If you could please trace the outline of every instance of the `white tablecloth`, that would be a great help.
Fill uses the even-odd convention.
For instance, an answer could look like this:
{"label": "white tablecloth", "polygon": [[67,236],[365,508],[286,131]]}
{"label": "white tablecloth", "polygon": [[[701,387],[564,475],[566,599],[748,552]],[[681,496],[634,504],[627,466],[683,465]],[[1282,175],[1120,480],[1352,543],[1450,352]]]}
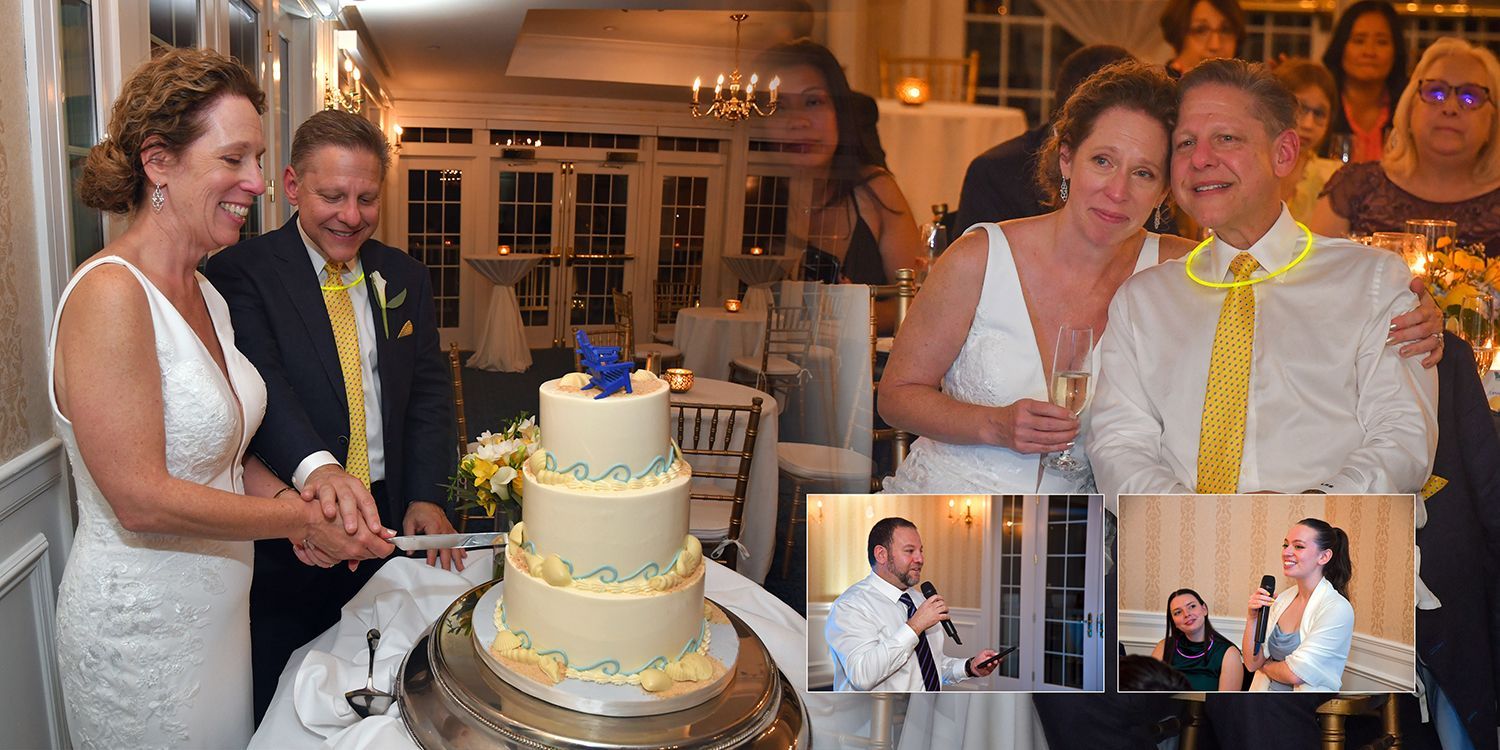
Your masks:
{"label": "white tablecloth", "polygon": [[[778,464],[776,446],[779,439],[778,405],[774,397],[750,387],[725,381],[700,377],[695,374],[694,387],[686,393],[673,393],[670,400],[674,404],[708,404],[749,405],[754,397],[760,396],[763,400],[743,515],[742,541],[749,553],[749,558],[741,560],[737,567],[740,573],[756,582],[764,582],[774,556],[778,500]],[[734,466],[714,466],[714,471],[734,471]],[[744,428],[738,424],[736,430],[742,434]],[[696,461],[714,457],[693,457]]]}
{"label": "white tablecloth", "polygon": [[723,260],[727,268],[742,282],[748,286],[743,302],[743,309],[749,311],[764,311],[773,299],[771,287],[774,283],[788,277],[791,265],[798,260],[794,257],[763,255],[736,254],[723,256]]}
{"label": "white tablecloth", "polygon": [[678,310],[674,332],[674,346],[684,353],[684,367],[694,371],[697,376],[727,381],[729,375],[729,362],[736,357],[758,354],[765,334],[765,310],[757,311],[742,310],[735,313],[728,312],[719,307],[698,307]]}
{"label": "white tablecloth", "polygon": [[[363,687],[366,658],[365,632],[370,626],[381,627],[383,638],[376,655],[376,688],[388,691],[405,650],[399,644],[411,644],[460,594],[490,577],[492,555],[486,550],[470,554],[467,569],[461,574],[431,567],[415,559],[401,558],[390,560],[344,608],[342,621],[291,655],[267,714],[250,743],[251,750],[288,750],[320,748],[412,750],[415,746],[408,737],[395,708],[385,716],[372,717],[342,729],[324,726],[319,733],[307,728],[299,716],[313,714],[312,707],[335,704],[345,691]],[[765,643],[775,662],[806,701],[806,621],[755,583],[715,563],[707,563],[706,595],[743,619]],[[328,685],[321,693],[310,688],[327,663],[357,668],[358,675],[347,684]],[[294,685],[302,686],[300,695],[294,696]],[[413,628],[413,621],[426,624]]]}
{"label": "white tablecloth", "polygon": [[478,345],[466,366],[492,371],[511,372],[523,372],[531,366],[532,358],[526,340],[518,303],[513,286],[532,271],[540,261],[548,257],[544,254],[511,254],[502,256],[496,255],[464,256],[464,260],[482,276],[495,285],[491,295],[488,313],[481,321]]}
{"label": "white tablecloth", "polygon": [[[957,206],[965,173],[971,160],[989,148],[1026,132],[1025,113],[1014,108],[946,102],[929,102],[919,106],[902,105],[898,100],[881,99],[877,102],[879,114],[878,129],[889,167],[906,197],[918,225],[930,219],[932,205],[942,203]],[[1030,175],[1018,175],[1016,179],[1030,179]]]}

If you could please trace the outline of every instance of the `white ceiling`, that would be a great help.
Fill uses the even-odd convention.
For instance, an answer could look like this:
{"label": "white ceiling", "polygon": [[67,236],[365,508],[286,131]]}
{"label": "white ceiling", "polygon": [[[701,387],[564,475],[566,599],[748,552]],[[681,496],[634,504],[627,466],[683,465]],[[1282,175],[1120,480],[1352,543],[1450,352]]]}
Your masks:
{"label": "white ceiling", "polygon": [[812,2],[793,0],[653,0],[611,0],[344,0],[343,21],[360,32],[359,59],[375,73],[393,99],[442,99],[480,101],[502,94],[535,93],[655,98],[677,96],[696,74],[708,79],[733,67],[734,25],[728,17],[733,11],[750,14],[742,27],[742,69],[748,71],[756,51],[812,30]]}

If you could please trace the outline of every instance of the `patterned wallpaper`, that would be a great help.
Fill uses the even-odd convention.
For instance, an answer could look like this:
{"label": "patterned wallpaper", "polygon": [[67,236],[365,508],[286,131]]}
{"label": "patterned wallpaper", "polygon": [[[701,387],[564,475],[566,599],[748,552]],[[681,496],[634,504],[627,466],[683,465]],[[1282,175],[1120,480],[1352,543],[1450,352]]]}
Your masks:
{"label": "patterned wallpaper", "polygon": [[1249,595],[1264,574],[1278,575],[1278,592],[1288,584],[1280,575],[1280,544],[1287,530],[1302,517],[1317,517],[1343,529],[1349,535],[1353,568],[1349,597],[1356,613],[1356,632],[1414,645],[1413,587],[1414,551],[1413,500],[1411,496],[1248,495],[1244,496],[1125,496],[1120,500],[1120,607],[1124,610],[1165,611],[1165,596],[1177,588],[1193,588],[1205,598],[1210,612],[1243,618]]}
{"label": "patterned wallpaper", "polygon": [[0,440],[0,464],[52,436],[46,387],[45,341],[38,288],[40,250],[36,248],[28,105],[25,81],[25,67],[21,0],[0,0],[0,18],[11,18],[14,22],[0,25],[0,333]]}
{"label": "patterned wallpaper", "polygon": [[[808,552],[808,599],[812,602],[832,602],[848,587],[870,573],[865,550],[870,528],[881,518],[898,515],[915,523],[921,536],[924,550],[923,579],[933,581],[952,608],[980,608],[983,568],[982,563],[992,500],[988,496],[886,495],[811,495],[809,501]],[[974,523],[949,520],[948,500],[954,500],[954,514],[961,517],[967,501]]]}

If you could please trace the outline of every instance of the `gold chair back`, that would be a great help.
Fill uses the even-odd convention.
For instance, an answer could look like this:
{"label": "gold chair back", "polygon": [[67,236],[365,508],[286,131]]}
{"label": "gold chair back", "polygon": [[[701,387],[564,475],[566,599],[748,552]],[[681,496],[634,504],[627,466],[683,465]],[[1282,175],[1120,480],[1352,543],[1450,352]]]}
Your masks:
{"label": "gold chair back", "polygon": [[670,325],[674,323],[676,314],[679,309],[697,306],[700,298],[699,293],[700,282],[696,277],[686,281],[656,281],[655,286],[655,295],[651,330],[653,334],[660,325]]}
{"label": "gold chair back", "polygon": [[456,420],[456,442],[459,457],[465,455],[468,451],[468,437],[466,421],[462,379],[462,364],[460,360],[459,349],[457,342],[450,342],[448,353],[454,397]]}
{"label": "gold chair back", "polygon": [[[872,369],[878,358],[878,343],[876,310],[878,303],[891,299],[896,300],[895,329],[892,334],[898,333],[916,293],[915,270],[905,268],[897,270],[897,284],[871,286],[870,329]],[[905,459],[912,437],[910,433],[888,427],[874,430],[874,441],[892,441],[893,463],[898,466]],[[874,384],[877,395],[879,384],[877,380]]]}
{"label": "gold chair back", "polygon": [[[693,466],[693,479],[734,479],[734,491],[729,494],[705,492],[700,488],[690,494],[691,499],[733,503],[726,539],[739,541],[742,531],[745,499],[758,431],[763,399],[757,395],[749,405],[672,404],[669,424],[684,460]],[[736,467],[732,471],[712,469],[722,461],[700,461],[695,465],[694,456],[727,459]],[[731,569],[736,569],[738,557],[730,546],[727,559],[719,561]],[[737,434],[736,426],[742,423],[745,429]]]}
{"label": "gold chair back", "polygon": [[879,89],[881,98],[896,98],[896,88],[901,79],[908,77],[920,78],[929,84],[929,98],[934,101],[945,101],[975,103],[977,99],[977,86],[979,67],[979,51],[971,50],[966,57],[956,58],[924,57],[896,57],[881,49],[878,54]]}

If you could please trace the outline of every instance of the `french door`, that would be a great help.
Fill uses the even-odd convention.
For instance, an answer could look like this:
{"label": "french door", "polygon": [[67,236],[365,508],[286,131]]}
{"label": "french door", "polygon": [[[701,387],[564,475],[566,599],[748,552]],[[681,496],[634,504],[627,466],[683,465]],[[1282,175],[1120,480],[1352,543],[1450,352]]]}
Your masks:
{"label": "french door", "polygon": [[1079,691],[1102,689],[1106,648],[1103,584],[1103,497],[1082,495],[1012,496],[995,497],[997,594],[996,641],[1003,648],[1018,644],[1019,650],[996,670],[995,689],[1013,690]]}
{"label": "french door", "polygon": [[641,217],[641,164],[572,160],[498,161],[494,193],[498,215],[496,246],[508,245],[513,252],[543,254],[549,256],[515,286],[528,343],[531,347],[568,346],[574,329],[597,330],[615,323],[612,292],[638,288],[637,272]]}

